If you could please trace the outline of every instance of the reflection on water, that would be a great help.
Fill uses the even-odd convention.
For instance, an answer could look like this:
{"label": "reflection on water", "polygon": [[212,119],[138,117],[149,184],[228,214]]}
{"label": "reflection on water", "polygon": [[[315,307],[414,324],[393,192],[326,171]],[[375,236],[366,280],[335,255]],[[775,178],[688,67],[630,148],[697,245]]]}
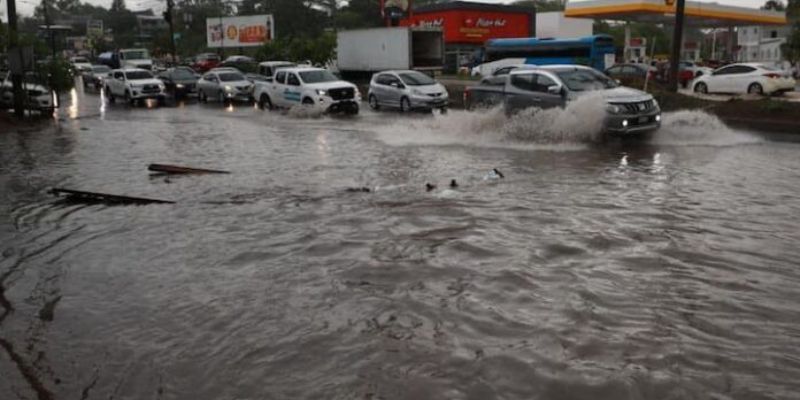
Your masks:
{"label": "reflection on water", "polygon": [[78,117],[79,113],[79,99],[77,89],[73,88],[70,92],[70,102],[68,110],[68,116],[70,119],[74,119]]}
{"label": "reflection on water", "polygon": [[[680,114],[651,140],[588,144],[542,143],[541,125],[526,135],[520,119],[510,129],[493,113],[413,116],[365,112],[355,120],[255,112],[248,107],[188,106],[181,109],[129,107],[78,93],[78,118],[56,133],[0,134],[0,343],[0,399],[85,398],[332,399],[794,399],[799,390],[800,272],[797,268],[800,236],[800,144],[773,144],[717,125],[717,121],[701,114]],[[46,192],[53,186],[171,199],[178,204],[132,207],[58,202]],[[145,167],[153,161],[225,169],[232,174],[170,177],[150,176]],[[484,179],[496,167],[506,178]],[[345,190],[354,186],[381,189],[368,192]],[[100,108],[101,118],[87,117]],[[577,122],[567,117],[558,126]]]}

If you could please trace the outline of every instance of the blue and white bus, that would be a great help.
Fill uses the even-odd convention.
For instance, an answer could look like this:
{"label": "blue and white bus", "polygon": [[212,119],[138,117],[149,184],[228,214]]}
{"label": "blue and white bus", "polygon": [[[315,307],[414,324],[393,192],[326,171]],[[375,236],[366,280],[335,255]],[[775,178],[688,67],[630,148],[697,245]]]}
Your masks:
{"label": "blue and white bus", "polygon": [[606,63],[614,61],[615,49],[612,36],[606,35],[594,35],[585,37],[565,39],[529,38],[493,39],[486,42],[484,62],[492,62],[505,59],[525,59],[524,64],[546,65],[561,64],[576,64],[589,66],[603,72],[607,67]]}

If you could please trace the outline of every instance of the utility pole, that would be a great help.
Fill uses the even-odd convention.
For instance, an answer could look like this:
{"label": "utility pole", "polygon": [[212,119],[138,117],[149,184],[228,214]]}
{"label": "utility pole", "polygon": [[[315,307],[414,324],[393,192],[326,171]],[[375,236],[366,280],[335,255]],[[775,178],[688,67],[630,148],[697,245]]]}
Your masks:
{"label": "utility pole", "polygon": [[49,0],[43,0],[42,3],[45,21],[45,25],[48,33],[51,48],[51,52],[53,61],[55,60],[56,56],[55,38],[51,24],[51,20],[49,14]]}
{"label": "utility pole", "polygon": [[[22,58],[23,55],[21,50],[18,46],[18,37],[17,18],[15,0],[7,0],[8,23],[9,29],[9,53],[16,52],[20,66],[24,65]],[[20,119],[24,117],[24,97],[21,71],[16,71],[12,70],[11,74],[13,93],[15,116]]]}
{"label": "utility pole", "polygon": [[169,26],[169,30],[171,49],[172,58],[172,62],[173,66],[177,65],[177,61],[176,46],[175,41],[173,20],[174,0],[167,0],[167,8],[163,15],[165,19]]}
{"label": "utility pole", "polygon": [[683,41],[683,34],[685,11],[685,0],[676,0],[676,16],[673,40],[673,45],[670,63],[670,77],[668,89],[673,92],[678,92],[679,68],[679,64]]}

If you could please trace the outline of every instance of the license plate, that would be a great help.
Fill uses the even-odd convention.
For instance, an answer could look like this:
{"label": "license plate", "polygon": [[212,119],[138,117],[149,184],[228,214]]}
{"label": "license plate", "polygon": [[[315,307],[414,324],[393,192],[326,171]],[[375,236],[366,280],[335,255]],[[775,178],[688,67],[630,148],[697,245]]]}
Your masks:
{"label": "license plate", "polygon": [[649,117],[643,116],[645,117],[639,117],[638,122],[639,124],[646,123],[649,121]]}

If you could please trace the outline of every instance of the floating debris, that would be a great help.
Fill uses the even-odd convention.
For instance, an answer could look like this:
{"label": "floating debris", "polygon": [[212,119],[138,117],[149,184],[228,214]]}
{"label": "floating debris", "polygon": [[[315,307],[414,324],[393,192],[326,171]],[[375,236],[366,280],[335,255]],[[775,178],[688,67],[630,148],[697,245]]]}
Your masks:
{"label": "floating debris", "polygon": [[174,204],[174,201],[136,197],[103,193],[83,191],[60,188],[54,188],[49,192],[57,196],[65,195],[67,200],[89,203],[125,204],[137,204],[141,205],[148,204]]}
{"label": "floating debris", "polygon": [[197,168],[173,165],[163,164],[150,164],[147,169],[150,171],[167,174],[229,174],[229,171],[206,169]]}

